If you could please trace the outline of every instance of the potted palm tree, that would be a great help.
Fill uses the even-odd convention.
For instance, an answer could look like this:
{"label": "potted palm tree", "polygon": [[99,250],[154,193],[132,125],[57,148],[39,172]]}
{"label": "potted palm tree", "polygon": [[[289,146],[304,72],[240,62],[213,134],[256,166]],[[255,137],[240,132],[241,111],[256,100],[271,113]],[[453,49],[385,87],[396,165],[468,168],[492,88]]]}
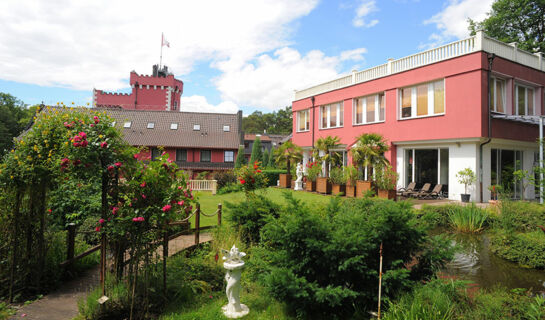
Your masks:
{"label": "potted palm tree", "polygon": [[[336,136],[334,137],[328,136],[323,138],[320,138],[316,141],[315,158],[324,163],[324,177],[318,177],[316,181],[317,187],[316,185],[317,192],[322,193],[331,193],[331,185],[329,182],[329,165],[333,160],[338,158],[338,152],[332,152],[330,150],[340,146],[340,139]],[[320,156],[320,151],[324,155]]]}
{"label": "potted palm tree", "polygon": [[396,187],[398,178],[398,174],[393,170],[391,166],[386,166],[375,171],[375,182],[378,188],[378,198],[391,199],[396,200]]}
{"label": "potted palm tree", "polygon": [[335,167],[331,169],[331,170],[329,179],[331,183],[332,187],[332,194],[337,195],[342,194],[340,195],[344,195],[346,191],[346,187],[345,184],[346,182],[344,174],[343,169],[339,167]]}
{"label": "potted palm tree", "polygon": [[472,169],[470,168],[466,168],[464,169],[459,171],[456,175],[460,184],[464,184],[465,188],[465,194],[461,194],[461,201],[464,202],[468,202],[470,201],[470,197],[471,195],[467,193],[467,191],[468,185],[472,185],[476,180],[476,176]]}
{"label": "potted palm tree", "polygon": [[355,197],[356,193],[356,183],[358,176],[358,172],[357,168],[352,165],[350,165],[345,167],[344,173],[346,184],[346,196],[349,197]]}
{"label": "potted palm tree", "polygon": [[368,174],[365,180],[358,180],[356,183],[356,193],[357,197],[363,197],[364,193],[373,188],[372,179],[372,168],[379,168],[390,164],[384,155],[385,152],[389,150],[389,146],[382,136],[382,135],[375,133],[364,133],[357,138],[356,145],[350,150],[354,164],[358,166],[360,172],[363,172],[364,168],[368,168]]}
{"label": "potted palm tree", "polygon": [[317,191],[316,190],[316,180],[322,170],[320,163],[316,162],[308,162],[307,165],[306,181],[305,190],[311,192]]}
{"label": "potted palm tree", "polygon": [[276,164],[286,164],[286,174],[280,174],[279,177],[280,183],[280,187],[287,188],[291,188],[291,163],[296,163],[302,160],[302,149],[291,141],[287,141],[278,148],[274,152],[276,159]]}

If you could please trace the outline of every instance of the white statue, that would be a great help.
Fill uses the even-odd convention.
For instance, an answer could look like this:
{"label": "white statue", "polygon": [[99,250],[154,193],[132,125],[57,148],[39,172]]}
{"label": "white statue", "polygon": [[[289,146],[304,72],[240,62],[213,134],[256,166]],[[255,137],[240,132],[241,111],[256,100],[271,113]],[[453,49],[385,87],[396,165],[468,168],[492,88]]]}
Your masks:
{"label": "white statue", "polygon": [[295,185],[294,190],[303,190],[302,185],[303,173],[304,171],[302,163],[298,163],[296,170],[297,180],[295,181]]}
{"label": "white statue", "polygon": [[239,318],[244,316],[249,313],[249,308],[245,305],[240,303],[240,285],[241,271],[245,263],[241,259],[247,254],[239,251],[234,244],[230,251],[221,249],[224,255],[223,260],[225,260],[224,264],[224,268],[227,269],[225,280],[227,281],[226,294],[228,298],[228,304],[222,307],[224,315],[228,318]]}

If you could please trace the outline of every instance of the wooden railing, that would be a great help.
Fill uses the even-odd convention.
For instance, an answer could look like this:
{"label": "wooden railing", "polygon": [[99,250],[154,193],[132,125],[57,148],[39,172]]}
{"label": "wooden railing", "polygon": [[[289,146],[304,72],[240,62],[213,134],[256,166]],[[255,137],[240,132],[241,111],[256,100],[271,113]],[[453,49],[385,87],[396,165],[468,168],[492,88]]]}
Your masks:
{"label": "wooden railing", "polygon": [[540,70],[545,71],[545,64],[542,53],[531,53],[517,48],[515,44],[507,44],[487,36],[482,31],[478,31],[476,35],[465,39],[460,40],[435,48],[395,60],[390,58],[387,63],[368,69],[359,72],[353,71],[351,75],[344,76],[312,87],[301,90],[295,92],[294,100],[298,100],[310,97],[319,94],[376,79],[393,74],[398,73],[452,58],[461,56],[479,51],[484,51],[495,54],[500,57]]}
{"label": "wooden railing", "polygon": [[217,188],[217,180],[190,180],[189,179],[188,184],[191,189],[191,190],[198,191],[210,191],[213,193],[211,194],[216,194]]}

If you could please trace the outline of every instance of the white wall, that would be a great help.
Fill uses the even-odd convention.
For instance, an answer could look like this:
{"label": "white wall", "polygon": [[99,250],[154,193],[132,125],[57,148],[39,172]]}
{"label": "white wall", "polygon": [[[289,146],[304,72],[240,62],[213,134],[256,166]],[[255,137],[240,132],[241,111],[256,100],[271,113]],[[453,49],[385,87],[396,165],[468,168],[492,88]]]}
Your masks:
{"label": "white wall", "polygon": [[[449,147],[449,199],[456,200],[461,200],[461,194],[465,193],[465,189],[464,185],[459,183],[456,174],[460,171],[466,168],[469,168],[475,172],[476,176],[479,177],[479,168],[478,147],[477,143],[472,142],[470,143],[459,143]],[[467,192],[471,195],[471,201],[479,201],[479,183],[475,182],[472,186],[468,186]]]}

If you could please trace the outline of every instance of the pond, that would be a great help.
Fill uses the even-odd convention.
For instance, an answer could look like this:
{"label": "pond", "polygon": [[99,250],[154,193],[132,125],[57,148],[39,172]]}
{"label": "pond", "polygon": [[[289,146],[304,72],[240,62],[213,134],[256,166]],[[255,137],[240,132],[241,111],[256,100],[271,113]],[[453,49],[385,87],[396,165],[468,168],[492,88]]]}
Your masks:
{"label": "pond", "polygon": [[515,263],[505,260],[491,252],[489,246],[489,239],[486,234],[476,234],[478,235],[457,233],[453,235],[453,243],[460,245],[460,250],[455,255],[453,261],[449,263],[441,273],[445,276],[468,280],[475,282],[479,286],[485,288],[490,288],[499,285],[510,289],[517,288],[531,288],[535,291],[545,291],[545,271],[541,270],[525,268],[521,267]]}

